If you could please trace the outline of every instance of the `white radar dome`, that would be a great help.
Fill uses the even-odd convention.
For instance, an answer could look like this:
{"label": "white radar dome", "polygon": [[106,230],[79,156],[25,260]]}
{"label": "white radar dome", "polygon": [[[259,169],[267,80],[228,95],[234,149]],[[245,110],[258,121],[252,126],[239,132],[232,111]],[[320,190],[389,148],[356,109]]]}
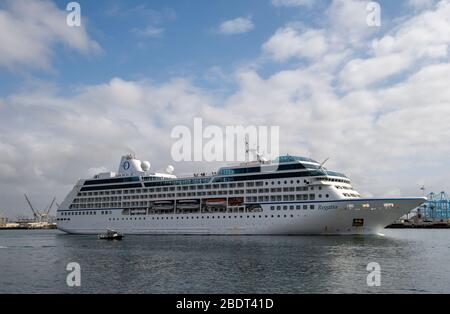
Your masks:
{"label": "white radar dome", "polygon": [[168,165],[166,169],[166,172],[170,174],[173,173],[174,169],[175,168],[171,165]]}
{"label": "white radar dome", "polygon": [[141,162],[141,167],[143,171],[148,171],[150,169],[151,165],[149,161],[145,161]]}

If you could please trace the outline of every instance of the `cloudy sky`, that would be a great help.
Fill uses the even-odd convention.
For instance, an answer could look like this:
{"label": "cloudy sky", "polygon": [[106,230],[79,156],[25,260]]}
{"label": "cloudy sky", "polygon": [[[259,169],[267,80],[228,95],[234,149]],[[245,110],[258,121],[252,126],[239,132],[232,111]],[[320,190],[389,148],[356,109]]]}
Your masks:
{"label": "cloudy sky", "polygon": [[105,170],[116,170],[121,155],[133,151],[141,158],[150,160],[155,171],[174,164],[178,173],[215,169],[213,164],[173,163],[170,152],[173,141],[169,134],[175,125],[191,126],[195,117],[202,117],[206,125],[280,125],[281,152],[312,157],[320,161],[330,156],[327,167],[346,173],[354,182],[354,186],[365,196],[398,196],[421,195],[420,186],[424,185],[428,191],[450,190],[450,57],[450,0],[380,1],[382,25],[373,28],[367,25],[367,1],[351,0],[226,0],[78,1],[81,6],[81,27],[67,27],[67,1],[0,0],[0,213],[12,218],[29,213],[22,193],[29,194],[37,207],[44,207],[54,194],[60,202],[78,179]]}

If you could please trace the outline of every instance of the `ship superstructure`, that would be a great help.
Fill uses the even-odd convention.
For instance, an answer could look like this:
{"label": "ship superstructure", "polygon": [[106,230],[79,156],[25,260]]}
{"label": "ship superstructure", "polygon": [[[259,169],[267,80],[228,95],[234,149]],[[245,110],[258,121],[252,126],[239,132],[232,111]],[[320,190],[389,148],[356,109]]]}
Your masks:
{"label": "ship superstructure", "polygon": [[122,157],[118,172],[101,173],[92,178],[79,180],[57,211],[58,228],[63,231],[76,234],[96,234],[112,229],[125,234],[374,234],[425,201],[423,197],[399,198],[363,198],[353,187],[350,179],[341,173],[329,170],[313,159],[288,155],[279,157],[272,161],[259,160],[221,168],[213,174],[197,173],[187,177],[178,177],[171,173],[158,173],[150,171],[150,162],[139,160],[130,154]]}

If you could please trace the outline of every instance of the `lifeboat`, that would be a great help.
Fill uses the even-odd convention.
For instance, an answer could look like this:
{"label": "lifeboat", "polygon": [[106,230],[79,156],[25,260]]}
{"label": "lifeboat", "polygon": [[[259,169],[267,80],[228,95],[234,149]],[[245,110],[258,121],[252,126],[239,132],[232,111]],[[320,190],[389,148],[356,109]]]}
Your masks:
{"label": "lifeboat", "polygon": [[162,210],[173,209],[173,202],[171,201],[156,201],[155,203],[154,201],[154,206],[153,208],[158,210]]}
{"label": "lifeboat", "polygon": [[234,198],[229,198],[228,203],[229,206],[241,206],[244,202],[244,198],[242,197],[238,197]]}
{"label": "lifeboat", "polygon": [[226,199],[224,198],[215,198],[213,199],[206,199],[206,202],[205,202],[207,206],[225,206],[226,204]]}
{"label": "lifeboat", "polygon": [[199,200],[178,200],[177,203],[177,208],[182,209],[195,209],[199,208]]}

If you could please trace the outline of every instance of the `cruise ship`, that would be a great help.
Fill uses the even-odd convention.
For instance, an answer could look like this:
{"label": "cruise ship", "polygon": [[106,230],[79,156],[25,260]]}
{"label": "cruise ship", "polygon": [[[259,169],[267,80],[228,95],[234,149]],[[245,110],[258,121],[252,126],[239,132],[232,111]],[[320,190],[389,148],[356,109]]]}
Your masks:
{"label": "cruise ship", "polygon": [[180,177],[173,174],[173,167],[169,167],[165,173],[152,172],[149,161],[142,161],[131,154],[121,157],[118,172],[101,173],[91,178],[79,180],[56,211],[58,229],[71,234],[98,234],[110,229],[126,234],[192,234],[215,235],[293,235],[326,234],[377,234],[386,226],[426,201],[424,197],[397,198],[364,198],[353,188],[351,180],[344,174],[326,169],[323,165],[310,158],[286,155],[270,161],[260,159],[220,168],[214,173],[201,173]]}

